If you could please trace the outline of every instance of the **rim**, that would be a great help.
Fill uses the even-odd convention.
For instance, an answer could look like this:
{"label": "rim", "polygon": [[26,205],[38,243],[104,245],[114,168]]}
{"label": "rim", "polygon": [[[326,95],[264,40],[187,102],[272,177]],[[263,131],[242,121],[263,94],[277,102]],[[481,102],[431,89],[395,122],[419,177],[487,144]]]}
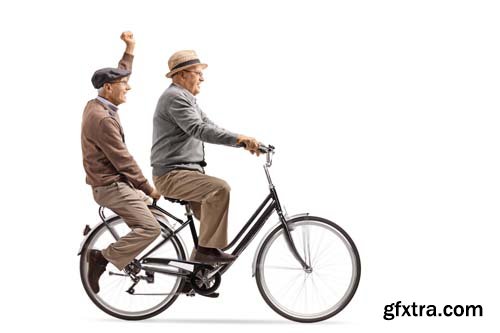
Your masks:
{"label": "rim", "polygon": [[291,234],[299,252],[312,267],[312,272],[306,272],[292,255],[285,240],[284,230],[280,229],[271,236],[262,252],[259,268],[262,287],[264,292],[272,304],[280,311],[293,317],[305,320],[312,320],[326,316],[330,316],[340,311],[350,299],[357,286],[358,265],[356,252],[343,234],[334,227],[324,222],[309,220],[294,222],[291,226]]}
{"label": "rim", "polygon": [[[104,225],[96,231],[96,233],[89,241],[82,256],[83,263],[81,264],[82,274],[87,292],[92,299],[108,311],[119,316],[130,317],[139,317],[153,313],[161,309],[169,303],[172,299],[176,297],[176,292],[181,282],[181,278],[175,276],[162,274],[158,273],[154,273],[154,283],[148,283],[142,279],[134,288],[136,293],[155,293],[160,295],[131,295],[125,291],[131,287],[133,283],[129,276],[126,277],[114,274],[124,274],[124,272],[119,270],[109,262],[99,282],[100,290],[98,294],[93,293],[88,282],[87,276],[88,272],[88,264],[86,258],[89,249],[102,249],[114,241],[111,234]],[[181,250],[175,242],[170,241],[166,243],[154,253],[154,257],[171,258],[180,258]],[[131,230],[121,218],[108,222],[118,233],[121,238],[123,236]],[[160,237],[144,251],[144,253],[164,238]],[[144,270],[139,274],[144,275]]]}

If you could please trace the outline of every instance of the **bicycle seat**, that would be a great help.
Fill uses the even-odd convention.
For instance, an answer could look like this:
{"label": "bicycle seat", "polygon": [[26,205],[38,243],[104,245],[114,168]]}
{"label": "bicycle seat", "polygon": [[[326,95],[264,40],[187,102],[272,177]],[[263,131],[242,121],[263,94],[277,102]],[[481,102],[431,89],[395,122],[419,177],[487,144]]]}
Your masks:
{"label": "bicycle seat", "polygon": [[171,198],[164,196],[165,199],[171,202],[175,203],[179,203],[181,205],[186,205],[190,203],[187,201],[182,200],[173,198]]}

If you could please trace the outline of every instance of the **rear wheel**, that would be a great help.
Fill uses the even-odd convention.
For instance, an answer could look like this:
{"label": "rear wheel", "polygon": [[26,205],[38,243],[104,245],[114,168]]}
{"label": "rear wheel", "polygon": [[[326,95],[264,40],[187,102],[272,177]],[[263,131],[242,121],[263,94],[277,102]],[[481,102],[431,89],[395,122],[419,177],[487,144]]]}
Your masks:
{"label": "rear wheel", "polygon": [[268,305],[281,316],[298,322],[315,322],[327,319],[340,312],[350,301],[354,295],[359,283],[361,271],[360,258],[355,244],[346,232],[333,222],[319,217],[304,216],[290,220],[288,225],[295,245],[303,259],[313,268],[309,271],[305,270],[294,257],[285,238],[285,230],[281,227],[276,229],[267,236],[257,256],[256,280],[260,293]]}
{"label": "rear wheel", "polygon": [[[85,290],[92,301],[103,311],[117,318],[129,320],[139,320],[153,317],[168,308],[178,297],[178,291],[182,283],[182,277],[142,270],[135,275],[139,280],[135,287],[133,279],[125,270],[120,271],[109,262],[99,281],[100,290],[97,294],[92,291],[88,279],[88,264],[87,257],[90,250],[95,249],[102,250],[115,241],[111,233],[105,224],[101,224],[89,237],[82,250],[80,261],[80,275]],[[157,249],[150,257],[185,260],[186,256],[178,238],[174,236]],[[117,233],[121,237],[129,233],[131,228],[118,216],[107,222]],[[146,249],[144,253],[165,239],[161,236]],[[160,222],[162,230],[162,235],[172,229]],[[180,273],[180,269],[168,266],[169,271]]]}

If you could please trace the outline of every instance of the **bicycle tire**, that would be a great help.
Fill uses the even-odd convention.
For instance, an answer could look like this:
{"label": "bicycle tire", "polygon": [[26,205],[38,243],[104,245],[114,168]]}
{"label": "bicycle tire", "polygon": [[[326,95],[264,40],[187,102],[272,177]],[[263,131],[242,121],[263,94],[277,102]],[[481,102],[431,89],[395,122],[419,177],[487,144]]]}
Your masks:
{"label": "bicycle tire", "polygon": [[[153,310],[144,312],[143,310],[140,314],[126,313],[125,311],[119,312],[114,310],[101,299],[99,295],[96,295],[91,289],[87,277],[87,270],[88,266],[87,259],[87,255],[90,245],[95,243],[95,237],[104,233],[111,235],[105,224],[101,224],[96,228],[88,238],[82,248],[79,267],[80,267],[80,276],[84,289],[89,297],[96,306],[106,313],[117,318],[127,320],[141,320],[153,317],[164,311],[175,302],[179,295],[178,292],[182,287],[184,282],[181,277],[177,277],[175,284],[175,289],[172,290],[173,295],[169,295],[170,299],[160,306],[155,307]],[[186,260],[186,255],[183,247],[177,236],[171,237],[171,242],[177,254],[177,259],[182,260]],[[108,221],[108,225],[115,226],[119,223],[125,223],[121,217],[117,216]],[[168,231],[172,231],[171,228],[160,221],[158,221],[162,229]],[[109,270],[111,265],[114,268],[111,263],[108,263],[108,268]]]}
{"label": "bicycle tire", "polygon": [[[292,255],[285,241],[283,226],[279,226],[267,236],[257,254],[256,269],[256,282],[260,293],[267,304],[278,314],[288,319],[299,322],[308,323],[323,321],[337,314],[345,308],[352,299],[358,287],[361,274],[361,265],[359,253],[352,239],[340,226],[324,218],[311,216],[300,216],[287,222],[295,242],[298,237],[296,230],[310,229],[303,226],[313,225],[334,232],[330,235],[322,230],[318,237],[327,237],[331,242],[338,243],[338,254],[343,253],[342,262],[351,266],[352,277],[348,278],[349,273],[345,273],[346,277],[338,280],[348,287],[337,302],[326,310],[308,314],[298,312],[284,305],[277,300],[277,288],[283,288],[285,294],[284,298],[288,297],[289,292],[296,282],[289,286],[285,284],[290,282],[281,277],[276,278],[277,282],[271,287],[273,278],[269,272],[274,271],[281,272],[286,277],[294,275],[304,276],[304,285],[314,279],[313,274],[321,261],[317,261],[318,265],[312,265],[313,272],[305,272],[296,259]],[[275,246],[275,252],[286,247],[287,255],[289,262],[295,262],[296,267],[272,266],[273,256],[269,252],[276,240],[280,240]],[[317,296],[317,300],[327,297],[327,288],[323,288],[324,295]],[[305,297],[307,307],[307,286],[306,286]],[[333,261],[327,256],[327,264]],[[302,256],[306,250],[299,249]],[[331,281],[326,282],[321,278],[322,283],[326,284]],[[296,272],[288,274],[287,270]],[[333,264],[321,265],[326,266],[333,266]],[[341,244],[345,244],[345,249],[343,249]],[[316,258],[311,260],[323,260]],[[272,292],[270,288],[276,288]],[[311,237],[309,230],[307,234]],[[317,249],[316,254],[321,250]],[[300,293],[303,293],[303,286]]]}

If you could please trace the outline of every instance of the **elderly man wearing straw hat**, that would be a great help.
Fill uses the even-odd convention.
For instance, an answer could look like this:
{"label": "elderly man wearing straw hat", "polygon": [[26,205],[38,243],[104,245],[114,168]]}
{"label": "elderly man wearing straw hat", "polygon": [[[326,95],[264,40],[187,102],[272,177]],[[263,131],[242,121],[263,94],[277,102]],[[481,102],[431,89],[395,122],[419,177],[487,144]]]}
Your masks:
{"label": "elderly man wearing straw hat", "polygon": [[199,243],[193,259],[205,263],[232,262],[236,257],[219,250],[227,246],[227,227],[230,191],[230,187],[224,180],[204,174],[205,161],[204,142],[235,147],[241,144],[253,154],[258,154],[259,142],[254,138],[233,133],[214,124],[200,108],[195,97],[200,91],[200,85],[204,80],[202,71],[208,66],[202,63],[194,51],[187,50],[174,53],[168,61],[169,71],[166,76],[172,79],[172,83],[164,92],[159,99],[153,119],[153,142],[151,156],[154,184],[161,194],[167,197],[189,201],[197,220],[200,220],[200,228]]}

